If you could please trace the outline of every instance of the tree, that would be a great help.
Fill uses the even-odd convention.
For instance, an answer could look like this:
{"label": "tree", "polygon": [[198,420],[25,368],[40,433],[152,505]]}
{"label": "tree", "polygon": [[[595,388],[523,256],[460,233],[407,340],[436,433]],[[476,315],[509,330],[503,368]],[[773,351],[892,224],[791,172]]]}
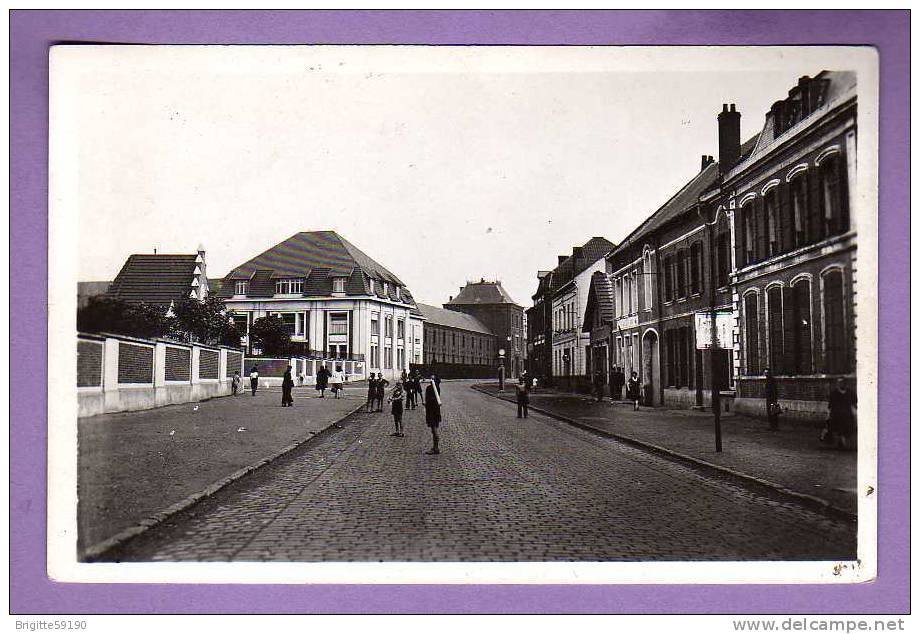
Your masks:
{"label": "tree", "polygon": [[166,316],[166,308],[147,304],[131,305],[125,302],[105,296],[90,297],[88,304],[77,311],[77,327],[79,331],[98,333],[107,332],[145,338],[152,338],[166,336],[173,330],[172,320]]}
{"label": "tree", "polygon": [[256,319],[250,327],[250,344],[262,350],[262,354],[273,356],[285,356],[289,354],[291,347],[290,335],[280,318],[276,316],[269,316]]}
{"label": "tree", "polygon": [[227,313],[224,301],[216,296],[210,295],[203,302],[189,297],[173,304],[174,324],[174,333],[180,337],[212,345],[221,344],[232,346],[239,346],[241,335]]}

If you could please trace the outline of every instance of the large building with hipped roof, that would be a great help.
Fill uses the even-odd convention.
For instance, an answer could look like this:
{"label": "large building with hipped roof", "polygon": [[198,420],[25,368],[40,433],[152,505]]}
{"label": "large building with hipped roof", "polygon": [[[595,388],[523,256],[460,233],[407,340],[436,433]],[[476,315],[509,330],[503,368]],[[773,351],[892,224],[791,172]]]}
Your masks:
{"label": "large building with hipped roof", "polygon": [[246,343],[251,353],[256,353],[248,339],[249,329],[257,319],[271,315],[279,317],[288,331],[298,353],[312,358],[355,362],[355,374],[365,376],[369,372],[380,373],[391,379],[414,364],[423,363],[424,318],[418,309],[411,293],[400,278],[334,231],[311,231],[298,233],[234,268],[222,279],[218,295],[223,298],[239,327],[247,333]]}

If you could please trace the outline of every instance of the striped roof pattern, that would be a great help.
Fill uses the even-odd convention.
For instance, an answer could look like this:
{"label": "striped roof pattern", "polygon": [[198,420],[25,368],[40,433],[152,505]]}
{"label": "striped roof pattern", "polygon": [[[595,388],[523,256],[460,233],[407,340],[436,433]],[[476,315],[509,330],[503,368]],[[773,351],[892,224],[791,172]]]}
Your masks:
{"label": "striped roof pattern", "polygon": [[[275,282],[279,279],[303,279],[303,296],[327,296],[331,294],[334,278],[346,278],[345,295],[360,296],[372,295],[413,306],[412,296],[398,277],[334,231],[299,232],[235,268],[224,278],[220,292],[221,297],[228,298],[234,295],[236,281],[249,281],[248,297],[272,297],[275,293]],[[371,292],[371,280],[375,281],[373,294]],[[383,290],[383,282],[387,283],[387,294]],[[396,288],[400,286],[400,293],[398,298]]]}
{"label": "striped roof pattern", "polygon": [[473,316],[462,312],[437,307],[420,303],[416,303],[419,311],[426,320],[427,324],[492,335],[493,334],[483,323]]}
{"label": "striped roof pattern", "polygon": [[108,289],[107,296],[131,304],[147,303],[158,305],[167,305],[172,302],[187,298],[194,288],[192,284],[196,276],[197,255],[135,254],[130,256]]}
{"label": "striped roof pattern", "polygon": [[458,295],[444,305],[469,305],[474,304],[478,305],[487,304],[516,304],[498,280],[494,282],[482,280],[479,282],[468,282]]}
{"label": "striped roof pattern", "polygon": [[[604,272],[596,271],[592,276],[586,304],[585,317],[582,330],[587,330],[605,323],[612,323],[614,319],[614,291],[610,280]],[[592,324],[595,306],[600,314],[601,324]]]}

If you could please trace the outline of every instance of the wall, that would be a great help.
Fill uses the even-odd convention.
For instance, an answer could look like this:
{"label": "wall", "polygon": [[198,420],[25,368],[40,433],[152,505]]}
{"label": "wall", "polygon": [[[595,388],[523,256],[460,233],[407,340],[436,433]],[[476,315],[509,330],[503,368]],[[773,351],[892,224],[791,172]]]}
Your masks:
{"label": "wall", "polygon": [[214,347],[161,340],[148,340],[116,335],[100,335],[78,334],[77,351],[77,373],[78,413],[80,417],[123,411],[135,411],[173,404],[189,402],[230,394],[233,368],[241,369],[242,356],[239,351],[224,347]]}
{"label": "wall", "polygon": [[337,368],[344,373],[346,381],[354,381],[366,378],[366,362],[360,361],[314,359],[302,357],[280,358],[254,357],[245,357],[243,365],[244,371],[241,376],[244,388],[249,389],[249,374],[254,366],[258,366],[259,378],[259,387],[276,387],[281,385],[284,373],[289,365],[292,369],[292,377],[296,386],[303,385],[315,385],[317,372],[324,364],[330,372]]}

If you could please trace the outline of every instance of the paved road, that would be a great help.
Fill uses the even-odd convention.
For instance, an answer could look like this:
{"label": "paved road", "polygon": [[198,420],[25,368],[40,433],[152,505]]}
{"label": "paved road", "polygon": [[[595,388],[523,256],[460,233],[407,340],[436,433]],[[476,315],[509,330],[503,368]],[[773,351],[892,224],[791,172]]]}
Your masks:
{"label": "paved road", "polygon": [[445,402],[441,456],[429,456],[422,410],[407,412],[407,437],[390,438],[391,420],[386,414],[356,414],[337,428],[105,557],[118,560],[224,560],[257,561],[441,560],[445,561],[830,559],[851,558],[855,550],[855,526],[752,491],[651,454],[535,414],[523,422],[514,417],[513,405],[481,394],[459,383],[443,383]]}

